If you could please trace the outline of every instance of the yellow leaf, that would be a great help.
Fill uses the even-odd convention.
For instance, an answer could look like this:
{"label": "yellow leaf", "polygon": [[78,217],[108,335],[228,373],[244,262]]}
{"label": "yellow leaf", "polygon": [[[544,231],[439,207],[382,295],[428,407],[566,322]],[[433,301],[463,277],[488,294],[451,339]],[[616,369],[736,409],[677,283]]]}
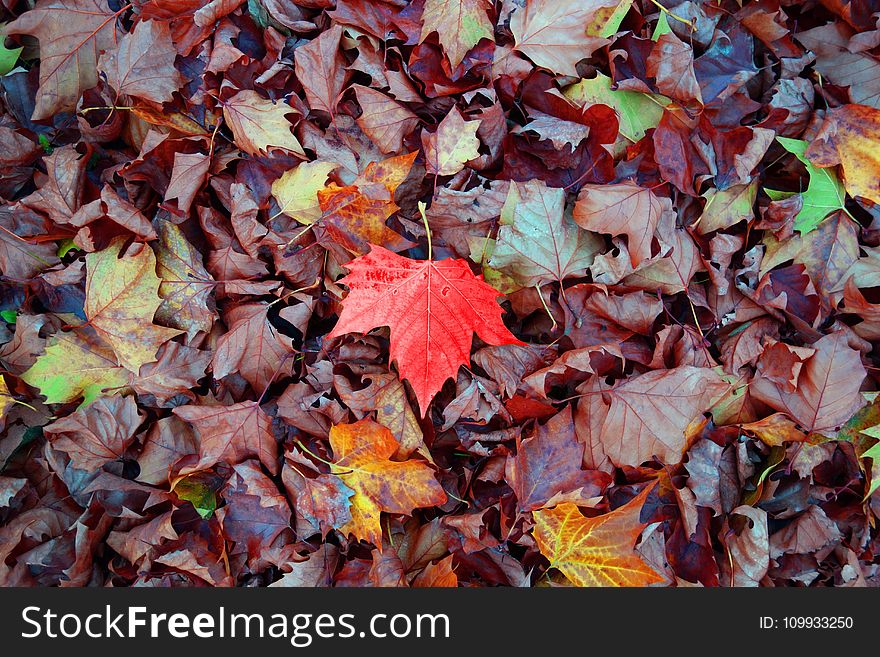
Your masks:
{"label": "yellow leaf", "polygon": [[13,399],[10,393],[7,385],[2,375],[0,375],[0,429],[3,425],[3,418],[5,418],[6,412],[13,403]]}
{"label": "yellow leaf", "polygon": [[426,0],[423,16],[423,24],[420,37],[421,44],[432,32],[436,32],[453,69],[457,68],[469,50],[484,38],[494,42],[494,29],[487,12],[491,5],[485,0]]}
{"label": "yellow leaf", "polygon": [[645,526],[638,518],[652,484],[627,504],[609,513],[592,518],[585,518],[575,504],[563,503],[554,508],[535,511],[533,515],[535,520],[534,537],[542,554],[549,559],[551,568],[559,570],[574,584],[581,587],[604,586],[620,587],[627,586],[643,586],[662,581],[662,577],[642,561],[634,550],[635,542]]}
{"label": "yellow leaf", "polygon": [[415,460],[397,462],[389,460],[398,450],[399,445],[387,428],[369,419],[364,419],[352,424],[339,424],[331,428],[329,437],[335,460],[333,470],[354,493],[350,499],[352,519],[341,529],[345,533],[351,533],[374,544],[380,549],[382,544],[381,512],[410,515],[415,508],[435,506],[444,503],[447,498],[443,489],[434,477],[433,469],[423,462]]}
{"label": "yellow leaf", "polygon": [[829,111],[821,129],[806,151],[807,158],[814,164],[821,167],[829,167],[838,164],[842,165],[846,191],[853,197],[859,196],[880,204],[880,110],[863,105],[849,104]]}
{"label": "yellow leaf", "polygon": [[156,352],[163,343],[178,335],[182,331],[154,325],[153,318],[161,302],[158,292],[160,280],[156,273],[156,257],[148,245],[134,244],[124,254],[120,252],[127,238],[121,237],[115,239],[107,249],[86,255],[86,293],[84,309],[91,325],[114,350],[120,365],[137,374],[142,364],[155,361]]}
{"label": "yellow leaf", "polygon": [[292,126],[285,115],[296,113],[292,107],[282,102],[274,103],[251,90],[245,90],[238,93],[223,104],[224,119],[231,129],[237,146],[244,151],[252,155],[268,155],[269,151],[276,148],[289,151],[306,160],[306,156],[299,142],[290,130]]}
{"label": "yellow leaf", "polygon": [[272,184],[272,194],[280,208],[280,212],[288,215],[302,224],[308,225],[313,223],[321,217],[321,210],[317,192],[324,188],[329,173],[340,166],[336,163],[330,162],[316,161],[303,163],[293,169],[287,171]]}
{"label": "yellow leaf", "polygon": [[68,332],[60,332],[50,338],[44,354],[39,357],[31,368],[22,374],[21,378],[30,385],[38,388],[48,403],[67,403],[83,397],[83,405],[87,405],[102,394],[102,390],[109,389],[119,393],[127,383],[130,374],[118,366],[113,352],[97,338],[93,331],[79,330]]}
{"label": "yellow leaf", "polygon": [[479,150],[480,140],[475,136],[481,121],[465,121],[457,108],[454,107],[440,123],[435,133],[422,133],[422,141],[426,156],[426,166],[428,173],[439,175],[454,175],[463,169],[465,162],[479,157]]}

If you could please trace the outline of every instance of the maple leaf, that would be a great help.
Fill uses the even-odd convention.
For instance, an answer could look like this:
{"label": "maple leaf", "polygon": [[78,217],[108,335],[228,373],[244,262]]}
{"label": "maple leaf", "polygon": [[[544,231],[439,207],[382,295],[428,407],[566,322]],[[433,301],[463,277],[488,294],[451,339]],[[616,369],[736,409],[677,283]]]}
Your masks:
{"label": "maple leaf", "polygon": [[630,142],[635,143],[645,136],[647,129],[656,128],[663,114],[663,104],[670,102],[661,96],[653,97],[647,94],[622,89],[612,90],[612,79],[598,72],[595,78],[583,79],[563,90],[564,96],[576,104],[586,107],[595,104],[604,104],[614,109],[618,116],[620,135]]}
{"label": "maple leaf", "polygon": [[588,230],[615,235],[626,235],[628,239],[628,249],[632,265],[636,267],[651,256],[651,243],[662,213],[665,208],[660,199],[649,189],[630,182],[612,185],[585,185],[578,196],[574,209],[573,218],[578,225]]}
{"label": "maple leaf", "polygon": [[577,440],[571,414],[571,407],[567,406],[544,425],[537,428],[534,435],[523,441],[517,441],[517,452],[515,457],[509,455],[505,468],[505,477],[516,495],[520,511],[533,511],[544,506],[559,494],[575,493],[583,499],[600,496],[608,482],[607,475],[594,471],[587,471],[582,468],[584,445]]}
{"label": "maple leaf", "polygon": [[880,110],[862,105],[845,105],[828,111],[821,130],[806,150],[805,155],[812,164],[821,167],[829,167],[841,164],[844,176],[844,183],[849,194],[854,197],[860,196],[880,204],[880,133]]}
{"label": "maple leaf", "polygon": [[840,331],[823,337],[811,346],[816,352],[806,360],[800,373],[794,390],[784,390],[763,376],[756,376],[749,389],[753,395],[773,408],[786,413],[808,431],[832,435],[864,403],[858,391],[866,374],[859,353],[848,345],[846,335]]}
{"label": "maple leaf", "polygon": [[7,48],[5,42],[6,24],[0,27],[0,40],[3,40],[0,44],[0,75],[5,75],[11,71],[15,66],[24,47],[12,48]]}
{"label": "maple leaf", "polygon": [[164,200],[167,202],[176,199],[178,209],[182,212],[188,212],[196,196],[206,181],[211,163],[210,156],[199,153],[175,153],[171,177],[165,192]]}
{"label": "maple leaf", "polygon": [[148,246],[134,245],[123,253],[125,238],[117,238],[104,250],[86,255],[86,293],[84,309],[91,325],[113,349],[121,365],[136,374],[142,364],[154,361],[159,346],[179,334],[178,330],[159,326],[153,323],[154,316],[161,303],[158,291],[161,282],[156,273],[156,256]]}
{"label": "maple leaf", "polygon": [[271,420],[257,402],[247,401],[226,406],[188,405],[174,408],[173,413],[196,429],[200,438],[198,463],[180,468],[181,475],[209,468],[221,461],[234,465],[254,456],[274,475],[278,473],[277,444],[271,429]]}
{"label": "maple leaf", "polygon": [[855,35],[854,31],[842,21],[836,21],[806,31],[798,32],[795,37],[807,48],[816,54],[816,70],[834,84],[849,87],[849,94],[852,102],[867,105],[880,110],[880,62],[870,53],[869,48],[850,47],[850,43]]}
{"label": "maple leaf", "polygon": [[423,440],[423,433],[407,398],[405,387],[392,371],[364,376],[371,381],[368,387],[357,391],[341,388],[342,378],[335,381],[337,390],[345,405],[352,410],[366,412],[375,409],[377,422],[390,429],[400,445],[398,456],[407,457],[418,448],[423,453],[427,452]]}
{"label": "maple leaf", "polygon": [[347,265],[350,274],[339,281],[350,288],[338,322],[328,337],[336,337],[351,332],[366,332],[380,326],[389,326],[391,330],[390,359],[396,361],[401,377],[410,381],[423,414],[427,414],[428,406],[445,381],[455,376],[460,366],[469,362],[473,332],[490,345],[522,344],[503,324],[497,300],[498,292],[473,274],[464,260],[419,261],[407,259],[378,246],[373,246],[369,254],[357,258]]}
{"label": "maple leaf", "polygon": [[587,35],[586,27],[591,24],[601,9],[616,7],[620,0],[526,0],[525,5],[514,12],[510,21],[510,28],[515,40],[515,49],[527,56],[538,65],[560,74],[576,76],[575,64],[588,56],[608,42],[605,38]]}
{"label": "maple leaf", "polygon": [[453,555],[450,555],[440,561],[435,563],[430,563],[417,575],[412,584],[413,588],[454,588],[458,586],[458,578],[453,569]]}
{"label": "maple leaf", "polygon": [[330,431],[329,438],[334,457],[333,470],[354,493],[350,500],[351,521],[340,529],[345,533],[352,533],[358,538],[369,541],[381,549],[382,543],[381,512],[410,515],[415,508],[439,505],[447,501],[446,493],[434,477],[433,471],[427,464],[414,460],[399,462],[391,461],[390,457],[397,452],[399,445],[387,428],[365,418],[353,424],[334,425]]}
{"label": "maple leaf", "polygon": [[[802,192],[803,206],[795,218],[794,228],[803,234],[815,229],[824,219],[834,211],[844,209],[845,194],[843,185],[832,170],[814,166],[805,155],[808,145],[806,141],[780,137],[776,137],[777,141],[787,150],[796,156],[806,166],[809,177],[809,183],[806,190]],[[777,200],[774,196],[779,198],[777,194],[767,190],[771,197]]]}
{"label": "maple leaf", "polygon": [[694,70],[693,49],[683,42],[671,31],[658,37],[656,44],[647,60],[646,72],[648,76],[656,78],[657,87],[664,96],[681,101],[687,105],[702,105],[703,101],[700,88]]}
{"label": "maple leaf", "polygon": [[404,248],[408,242],[385,224],[386,220],[399,209],[394,200],[394,194],[397,188],[406,178],[418,153],[413,152],[369,164],[363,174],[357,177],[352,185],[341,187],[333,183],[318,191],[317,196],[322,213],[322,223],[339,242],[354,252],[365,252],[368,244],[380,244],[393,248]]}
{"label": "maple leaf", "polygon": [[298,463],[296,455],[288,452],[282,472],[282,479],[292,501],[296,516],[296,529],[299,536],[304,538],[314,534],[319,534],[323,537],[335,528],[347,525],[352,519],[349,500],[355,493],[340,477],[330,474],[320,474],[314,477],[304,475],[302,464]]}
{"label": "maple leaf", "polygon": [[644,562],[635,552],[633,548],[646,523],[640,522],[641,508],[654,485],[650,485],[625,505],[605,514],[590,518],[585,518],[575,504],[563,503],[551,509],[534,511],[535,527],[533,533],[541,553],[550,561],[550,568],[558,569],[574,584],[581,587],[602,586],[624,587],[645,586],[663,581],[662,577]]}
{"label": "maple leaf", "polygon": [[137,429],[143,419],[132,397],[115,396],[98,398],[94,403],[48,425],[44,429],[54,447],[68,454],[74,467],[87,472],[93,472],[107,463],[122,459],[126,450],[132,444]]}
{"label": "maple leaf", "polygon": [[[219,379],[225,377],[234,372],[239,372],[251,385],[254,390],[261,392],[270,382],[293,349],[293,339],[281,334],[268,322],[269,304],[262,302],[238,305],[231,309],[225,318],[230,328],[219,340],[212,360],[214,376]],[[308,308],[304,303],[296,306],[282,308],[279,315],[296,326],[302,318],[301,313]],[[292,362],[288,359],[288,369]]]}
{"label": "maple leaf", "polygon": [[175,52],[168,23],[149,20],[137,23],[132,31],[121,38],[117,48],[101,56],[97,64],[98,69],[106,74],[108,83],[121,95],[139,97],[159,104],[171,101],[174,93],[180,88],[182,80],[180,74],[174,67]]}
{"label": "maple leaf", "polygon": [[666,463],[679,463],[688,443],[686,432],[692,421],[696,419],[726,392],[730,386],[713,369],[684,366],[669,370],[657,370],[631,377],[603,393],[611,400],[601,430],[601,439],[605,453],[617,465],[638,465],[656,456]]}
{"label": "maple leaf", "polygon": [[457,68],[468,52],[484,38],[494,41],[494,29],[488,15],[492,5],[485,0],[426,0],[422,18],[423,23],[419,43],[423,42],[432,32],[436,32],[453,69]]}
{"label": "maple leaf", "polygon": [[299,157],[307,159],[300,143],[290,130],[291,124],[286,118],[287,114],[295,113],[294,109],[282,102],[276,103],[264,98],[251,89],[239,92],[223,103],[223,116],[233,133],[236,145],[250,155],[266,155],[273,149],[286,150]]}
{"label": "maple leaf", "polygon": [[156,313],[156,319],[171,327],[186,331],[188,338],[192,339],[200,330],[209,334],[214,322],[214,312],[211,301],[214,280],[204,267],[201,255],[186,238],[178,226],[167,221],[161,221],[159,225],[158,242],[156,246],[157,274],[162,281],[157,292],[163,300]]}
{"label": "maple leaf", "polygon": [[353,85],[357,100],[362,110],[361,116],[357,118],[357,123],[384,154],[401,151],[403,143],[403,139],[420,123],[418,117],[404,106],[381,92],[359,85]]}
{"label": "maple leaf", "polygon": [[54,151],[44,159],[48,178],[43,185],[22,200],[23,204],[46,215],[55,222],[68,223],[82,205],[83,183],[87,162],[74,146],[68,145]]}
{"label": "maple leaf", "polygon": [[272,480],[263,473],[257,462],[251,460],[233,466],[233,473],[222,492],[226,505],[217,512],[225,537],[234,544],[231,554],[243,554],[247,556],[249,566],[257,570],[268,566],[270,550],[280,542],[289,542],[292,537],[290,522],[291,513],[289,505]]}
{"label": "maple leaf", "polygon": [[823,220],[815,230],[780,241],[769,235],[765,235],[764,242],[766,246],[765,256],[762,260],[759,275],[764,275],[788,261],[803,265],[812,282],[821,294],[830,296],[839,292],[849,274],[850,269],[857,263],[859,254],[858,235],[858,225],[842,210]]}
{"label": "maple leaf", "polygon": [[83,405],[90,404],[105,391],[119,390],[127,384],[129,373],[117,364],[117,359],[112,350],[95,335],[94,331],[72,331],[66,333],[60,332],[48,340],[45,351],[21,377],[27,383],[39,389],[41,394],[46,397],[46,403],[67,403],[83,398]]}
{"label": "maple leaf", "polygon": [[552,281],[561,281],[568,277],[583,275],[602,246],[587,233],[579,229],[564,212],[564,190],[549,187],[539,180],[525,183],[511,183],[500,217],[500,227],[487,264],[509,275],[524,287]]}
{"label": "maple leaf", "polygon": [[196,386],[199,379],[205,376],[205,372],[211,358],[209,352],[195,349],[173,342],[168,342],[159,349],[156,362],[142,365],[139,375],[130,375],[130,385],[137,393],[153,395],[159,402],[166,404],[173,398],[179,395],[195,398],[195,395],[189,391]]}
{"label": "maple leaf", "polygon": [[454,175],[463,169],[466,162],[479,157],[479,149],[480,142],[476,135],[481,121],[465,121],[457,108],[453,107],[440,123],[435,133],[422,132],[422,142],[426,157],[426,166],[429,173],[436,175]]}
{"label": "maple leaf", "polygon": [[49,118],[59,112],[73,110],[83,91],[94,87],[98,82],[97,60],[100,53],[113,48],[117,31],[116,19],[120,12],[111,12],[106,2],[99,0],[40,0],[35,6],[7,26],[6,34],[29,34],[40,40],[40,84],[31,118],[36,121]]}
{"label": "maple leaf", "polygon": [[272,185],[272,194],[280,208],[279,212],[286,214],[303,224],[309,225],[320,219],[321,215],[320,203],[318,199],[318,192],[325,187],[328,175],[340,166],[332,162],[315,161],[302,163],[281,175]]}
{"label": "maple leaf", "polygon": [[295,71],[298,79],[302,84],[307,99],[312,110],[324,111],[333,116],[336,110],[336,106],[350,76],[340,50],[340,42],[344,29],[338,25],[334,25],[327,31],[322,33],[314,40],[299,47],[294,51]]}

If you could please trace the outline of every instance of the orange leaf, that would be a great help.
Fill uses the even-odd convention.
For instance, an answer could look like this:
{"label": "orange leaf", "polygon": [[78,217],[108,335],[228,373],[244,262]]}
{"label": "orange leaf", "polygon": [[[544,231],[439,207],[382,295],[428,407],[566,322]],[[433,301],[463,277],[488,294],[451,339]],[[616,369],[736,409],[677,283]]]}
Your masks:
{"label": "orange leaf", "polygon": [[592,518],[583,517],[576,505],[569,503],[560,504],[554,508],[536,511],[533,515],[535,520],[534,537],[542,554],[549,559],[551,568],[559,569],[573,584],[581,587],[602,586],[622,587],[643,586],[663,581],[662,577],[642,561],[634,550],[635,542],[646,525],[639,520],[641,509],[653,483],[627,504],[609,513]]}
{"label": "orange leaf", "polygon": [[398,451],[399,445],[387,428],[369,419],[364,419],[352,424],[339,424],[331,428],[329,437],[335,460],[333,470],[354,493],[350,498],[352,520],[341,529],[345,533],[351,533],[374,544],[381,550],[382,543],[381,512],[410,515],[415,508],[439,505],[447,501],[446,493],[434,477],[433,470],[424,462],[413,460],[402,462],[393,462],[389,458]]}
{"label": "orange leaf", "polygon": [[387,159],[378,163],[370,163],[363,174],[356,179],[353,184],[342,187],[332,183],[317,193],[322,213],[322,222],[334,238],[352,251],[360,253],[365,252],[368,244],[378,244],[394,249],[404,248],[409,243],[403,237],[386,226],[385,221],[400,208],[394,201],[394,192],[406,178],[418,153],[412,153]]}

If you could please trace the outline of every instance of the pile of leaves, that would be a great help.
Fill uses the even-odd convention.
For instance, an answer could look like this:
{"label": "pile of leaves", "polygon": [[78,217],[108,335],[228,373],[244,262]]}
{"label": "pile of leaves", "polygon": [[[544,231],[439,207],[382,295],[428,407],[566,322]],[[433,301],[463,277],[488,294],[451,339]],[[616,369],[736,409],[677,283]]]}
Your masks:
{"label": "pile of leaves", "polygon": [[880,582],[880,404],[876,398],[880,329],[880,29],[872,0],[655,1],[633,0],[38,0],[3,0],[0,36],[0,368],[0,585],[81,586],[568,586],[572,585],[863,586]]}

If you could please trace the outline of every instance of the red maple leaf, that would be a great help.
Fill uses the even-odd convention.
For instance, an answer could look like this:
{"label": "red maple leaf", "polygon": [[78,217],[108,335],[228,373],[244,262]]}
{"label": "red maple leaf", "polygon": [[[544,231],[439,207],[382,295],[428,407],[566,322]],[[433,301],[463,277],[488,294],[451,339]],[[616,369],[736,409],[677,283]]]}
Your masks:
{"label": "red maple leaf", "polygon": [[491,345],[522,344],[503,324],[497,298],[500,293],[471,272],[465,260],[454,259],[421,261],[405,258],[374,244],[370,253],[354,260],[346,266],[352,272],[340,281],[350,288],[338,323],[328,337],[336,337],[351,332],[367,332],[379,326],[390,326],[390,359],[396,361],[400,376],[410,381],[423,414],[446,380],[455,376],[460,366],[469,362],[473,333]]}

